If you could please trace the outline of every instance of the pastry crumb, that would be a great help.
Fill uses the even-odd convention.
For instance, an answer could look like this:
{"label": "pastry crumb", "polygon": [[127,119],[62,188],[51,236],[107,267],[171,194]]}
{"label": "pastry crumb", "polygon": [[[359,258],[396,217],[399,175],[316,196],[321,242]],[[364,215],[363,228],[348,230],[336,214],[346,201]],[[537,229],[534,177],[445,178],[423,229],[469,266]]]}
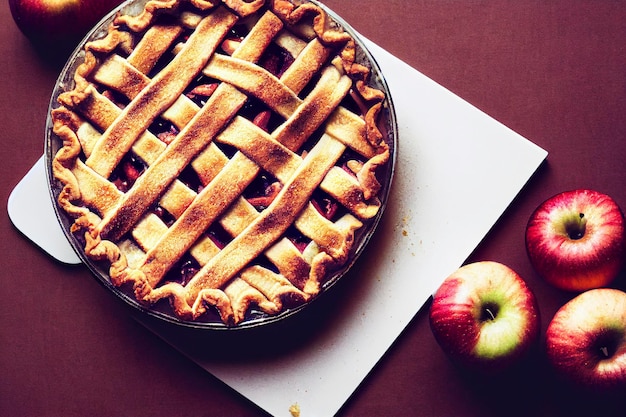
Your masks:
{"label": "pastry crumb", "polygon": [[296,403],[292,405],[291,405],[289,409],[290,412],[293,417],[300,417],[300,408],[298,404]]}

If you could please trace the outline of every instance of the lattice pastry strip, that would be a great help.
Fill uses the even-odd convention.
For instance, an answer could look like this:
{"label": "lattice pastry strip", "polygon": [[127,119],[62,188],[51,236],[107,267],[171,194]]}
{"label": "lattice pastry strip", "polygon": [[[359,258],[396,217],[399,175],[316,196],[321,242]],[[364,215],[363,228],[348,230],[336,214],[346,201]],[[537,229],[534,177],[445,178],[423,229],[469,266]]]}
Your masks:
{"label": "lattice pastry strip", "polygon": [[[138,299],[152,303],[169,298],[178,317],[196,320],[213,305],[225,323],[239,323],[253,306],[271,315],[285,309],[284,303],[303,303],[318,292],[330,271],[347,262],[355,232],[379,211],[377,168],[387,162],[389,149],[374,124],[382,98],[366,86],[367,68],[354,64],[352,39],[340,31],[330,30],[323,12],[315,6],[300,7],[283,0],[273,2],[228,0],[228,8],[216,2],[190,2],[176,20],[160,21],[161,13],[177,14],[177,5],[187,0],[154,1],[136,18],[120,16],[106,38],[88,44],[84,63],[76,72],[76,89],[61,95],[59,102],[65,106],[54,111],[55,133],[65,142],[54,161],[54,174],[65,186],[59,197],[60,205],[77,219],[73,231],[85,230],[85,253],[90,257],[109,260],[111,280],[117,285],[131,283]],[[243,195],[261,173],[276,179],[275,195],[266,197],[268,206],[258,211]],[[142,160],[145,168],[123,192],[110,179],[131,153]],[[263,104],[274,120],[268,133],[240,114],[252,98]],[[324,216],[311,199],[319,189],[348,211],[334,221]],[[257,64],[258,60],[276,58],[275,45],[292,55],[279,78]],[[186,96],[198,75],[216,81],[205,102],[197,103]],[[199,269],[180,282],[168,280],[169,272],[190,255]],[[165,136],[151,133],[152,125],[161,120],[169,121],[175,130]],[[342,105],[347,96],[360,94],[356,107],[366,108],[360,116]],[[200,180],[200,189],[178,178],[190,166]],[[304,248],[285,236],[291,228],[310,241]],[[349,149],[365,161],[343,161],[349,169],[335,166]],[[249,31],[239,39],[230,37],[242,23]],[[219,242],[209,235],[217,224],[224,234]],[[313,26],[305,29],[311,15]]]}

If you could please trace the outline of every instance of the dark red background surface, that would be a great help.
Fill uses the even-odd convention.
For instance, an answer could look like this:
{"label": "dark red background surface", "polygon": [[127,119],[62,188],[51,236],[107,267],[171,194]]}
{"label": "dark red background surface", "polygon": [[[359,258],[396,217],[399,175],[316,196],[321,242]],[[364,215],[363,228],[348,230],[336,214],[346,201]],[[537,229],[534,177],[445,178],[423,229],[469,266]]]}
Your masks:
{"label": "dark red background surface", "polygon": [[[626,116],[626,1],[532,1],[528,0],[442,1],[329,1],[325,3],[366,36],[498,120],[549,151],[548,159],[468,260],[493,259],[507,264],[522,274],[538,296],[544,329],[557,308],[572,296],[545,285],[532,270],[524,250],[523,236],[525,224],[532,210],[547,197],[567,189],[587,187],[608,193],[626,208]],[[60,265],[33,245],[11,225],[4,203],[0,217],[2,269],[0,283],[0,415],[7,416],[131,416],[264,416],[260,409],[191,362],[131,318],[127,311],[82,268]],[[554,377],[539,346],[521,372],[485,381],[459,372],[449,362],[432,338],[424,309],[415,318],[342,409],[339,416],[567,416],[626,415],[626,400],[571,391]],[[0,6],[0,106],[2,117],[1,197],[5,203],[12,189],[42,153],[44,123],[50,93],[61,66],[39,55],[15,27],[6,2]],[[458,201],[459,208],[476,202]],[[624,273],[616,284],[624,288]]]}

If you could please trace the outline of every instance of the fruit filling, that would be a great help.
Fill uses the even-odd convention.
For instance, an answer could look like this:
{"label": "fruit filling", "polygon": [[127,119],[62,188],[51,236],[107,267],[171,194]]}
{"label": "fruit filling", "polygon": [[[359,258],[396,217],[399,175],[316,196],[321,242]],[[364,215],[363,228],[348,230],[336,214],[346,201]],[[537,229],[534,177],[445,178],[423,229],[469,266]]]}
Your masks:
{"label": "fruit filling", "polygon": [[295,227],[290,227],[285,234],[285,237],[290,240],[297,249],[298,249],[302,254],[310,242],[310,239],[300,233]]}
{"label": "fruit filling", "polygon": [[197,80],[197,84],[192,85],[192,87],[185,95],[193,101],[200,107],[204,106],[209,98],[215,91],[220,83],[207,79],[207,77],[202,76]]}
{"label": "fruit filling", "polygon": [[182,285],[186,285],[200,269],[201,267],[197,261],[190,255],[185,255],[177,264],[166,276],[163,281],[163,283],[172,282],[178,283]]}
{"label": "fruit filling", "polygon": [[110,178],[111,182],[115,184],[118,189],[123,192],[127,192],[132,187],[134,183],[144,171],[146,168],[143,162],[137,157],[131,153],[128,153],[121,162],[112,174]]}
{"label": "fruit filling", "polygon": [[260,59],[259,64],[268,71],[277,77],[280,78],[294,61],[292,55],[282,48],[275,44],[271,44]]}

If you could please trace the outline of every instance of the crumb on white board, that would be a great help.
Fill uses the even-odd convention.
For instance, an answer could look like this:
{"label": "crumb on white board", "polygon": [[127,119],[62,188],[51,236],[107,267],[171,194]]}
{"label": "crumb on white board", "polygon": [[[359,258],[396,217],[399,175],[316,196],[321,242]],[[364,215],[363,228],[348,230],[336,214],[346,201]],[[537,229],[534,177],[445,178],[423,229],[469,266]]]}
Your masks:
{"label": "crumb on white board", "polygon": [[294,403],[294,404],[290,406],[289,410],[292,416],[295,417],[300,417],[300,408],[298,404],[296,403]]}

